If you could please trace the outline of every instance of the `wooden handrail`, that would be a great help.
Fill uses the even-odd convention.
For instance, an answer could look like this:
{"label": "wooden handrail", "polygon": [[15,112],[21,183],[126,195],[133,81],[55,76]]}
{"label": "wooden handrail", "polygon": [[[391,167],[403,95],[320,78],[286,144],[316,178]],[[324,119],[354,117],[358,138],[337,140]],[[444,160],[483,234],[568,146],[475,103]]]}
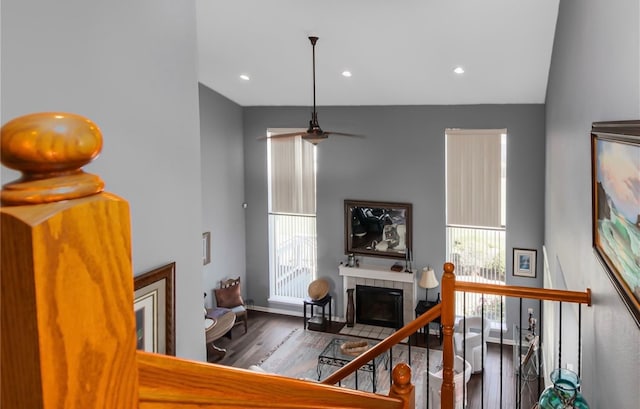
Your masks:
{"label": "wooden handrail", "polygon": [[189,361],[169,356],[153,354],[137,351],[137,362],[139,377],[139,401],[141,409],[176,408],[190,407],[207,408],[289,408],[355,408],[402,409],[406,407],[401,399],[322,384],[314,382],[219,365]]}
{"label": "wooden handrail", "polygon": [[322,383],[332,385],[337,383],[356,371],[363,365],[375,358],[414,333],[419,329],[423,327],[436,318],[440,316],[440,305],[436,305],[414,320],[400,329],[357,357],[352,361],[326,378]]}
{"label": "wooden handrail", "polygon": [[520,298],[535,299],[549,301],[559,301],[586,304],[591,307],[591,289],[587,289],[583,292],[549,289],[528,287],[499,285],[495,284],[476,283],[464,281],[455,281],[455,291],[460,291],[476,293],[490,294]]}

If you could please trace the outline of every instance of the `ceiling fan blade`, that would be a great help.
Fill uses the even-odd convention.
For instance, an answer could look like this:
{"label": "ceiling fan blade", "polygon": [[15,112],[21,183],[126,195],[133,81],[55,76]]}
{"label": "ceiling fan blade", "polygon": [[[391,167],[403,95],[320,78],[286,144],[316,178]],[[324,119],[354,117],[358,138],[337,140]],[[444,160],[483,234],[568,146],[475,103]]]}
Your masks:
{"label": "ceiling fan blade", "polygon": [[366,136],[359,134],[355,134],[339,132],[327,131],[323,132],[328,135],[337,135],[341,136],[356,137],[363,138]]}
{"label": "ceiling fan blade", "polygon": [[258,137],[259,140],[266,139],[289,138],[297,136],[303,136],[303,137],[308,133],[305,131],[297,131],[299,132],[286,133],[267,136],[264,136]]}

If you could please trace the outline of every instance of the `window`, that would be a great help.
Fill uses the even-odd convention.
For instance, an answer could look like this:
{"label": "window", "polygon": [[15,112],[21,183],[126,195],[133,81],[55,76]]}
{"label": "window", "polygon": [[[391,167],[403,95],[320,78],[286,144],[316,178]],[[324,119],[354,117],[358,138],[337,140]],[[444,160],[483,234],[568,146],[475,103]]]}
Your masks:
{"label": "window", "polygon": [[[505,261],[506,245],[505,241],[506,211],[506,129],[488,130],[470,130],[446,129],[446,243],[447,259],[455,264],[456,280],[497,284],[505,284]],[[463,293],[456,293],[456,315],[480,315],[483,301],[485,316],[489,319],[504,325],[504,312],[500,317],[500,302],[503,297],[490,295],[467,294],[465,300]]]}
{"label": "window", "polygon": [[[307,294],[308,285],[315,279],[317,267],[316,224],[316,173],[315,146],[299,137],[294,138],[268,139],[267,144],[268,155],[269,249],[270,301],[293,303],[300,303]],[[269,136],[281,133],[295,132],[295,129],[269,130]]]}

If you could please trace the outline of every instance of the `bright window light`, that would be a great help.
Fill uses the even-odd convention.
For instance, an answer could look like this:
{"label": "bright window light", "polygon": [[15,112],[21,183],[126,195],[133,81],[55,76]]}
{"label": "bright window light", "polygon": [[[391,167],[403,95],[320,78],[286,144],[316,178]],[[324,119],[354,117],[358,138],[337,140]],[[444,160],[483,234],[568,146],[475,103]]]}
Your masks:
{"label": "bright window light", "polygon": [[455,73],[458,74],[462,74],[466,71],[461,67],[456,67],[454,70]]}
{"label": "bright window light", "polygon": [[241,74],[240,77],[241,79],[246,81],[250,80],[250,77],[249,76],[245,74]]}
{"label": "bright window light", "polygon": [[342,72],[342,75],[345,77],[351,77],[352,75],[353,74],[349,71],[346,70]]}

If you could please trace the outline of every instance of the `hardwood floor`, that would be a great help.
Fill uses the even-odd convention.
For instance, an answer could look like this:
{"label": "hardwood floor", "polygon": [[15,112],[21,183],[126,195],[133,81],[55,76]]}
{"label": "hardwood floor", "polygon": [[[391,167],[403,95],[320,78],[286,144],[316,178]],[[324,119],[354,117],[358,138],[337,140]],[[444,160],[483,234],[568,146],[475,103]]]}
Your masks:
{"label": "hardwood floor", "polygon": [[[251,310],[249,311],[248,332],[245,336],[243,326],[234,327],[232,331],[232,338],[223,337],[215,342],[216,346],[227,349],[226,357],[215,363],[241,368],[246,368],[261,361],[272,351],[296,328],[302,328],[303,322],[302,317],[274,314]],[[531,408],[536,401],[538,387],[537,382],[530,382],[523,395],[521,407],[516,405],[516,380],[512,356],[512,348],[508,345],[503,345],[502,358],[502,369],[500,363],[500,345],[489,343],[487,352],[484,382],[481,374],[473,374],[467,386],[468,392],[468,409],[479,409],[483,407],[488,409],[509,408]],[[429,336],[429,347],[439,349],[439,342],[436,336]],[[328,332],[338,333],[344,324],[334,322]],[[420,334],[414,339],[413,345],[424,346],[424,336]],[[502,371],[502,398],[500,394],[500,375]],[[480,405],[484,399],[484,406]],[[545,387],[541,384],[541,390]]]}
{"label": "hardwood floor", "polygon": [[[216,346],[227,349],[226,357],[215,363],[241,368],[247,368],[251,365],[256,364],[264,358],[283,341],[286,336],[295,328],[302,328],[303,318],[285,315],[267,313],[253,310],[249,310],[248,333],[244,336],[244,328],[237,326],[232,329],[232,339],[223,337],[214,342]],[[337,328],[336,333],[341,329]]]}

